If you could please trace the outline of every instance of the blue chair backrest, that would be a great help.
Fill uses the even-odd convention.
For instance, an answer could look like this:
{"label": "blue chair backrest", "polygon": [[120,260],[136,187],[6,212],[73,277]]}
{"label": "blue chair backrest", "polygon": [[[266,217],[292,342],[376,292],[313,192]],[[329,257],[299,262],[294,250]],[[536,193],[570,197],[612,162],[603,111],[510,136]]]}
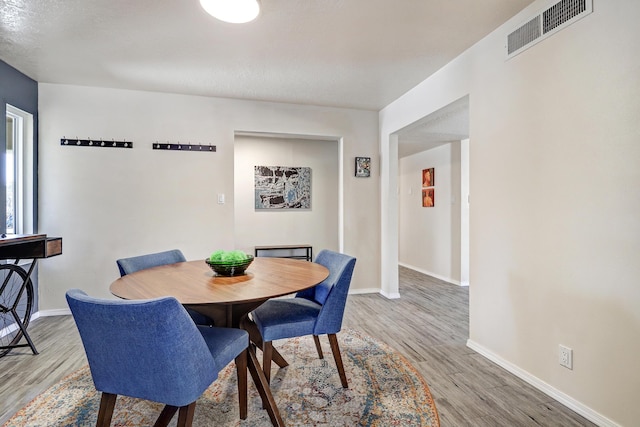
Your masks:
{"label": "blue chair backrest", "polygon": [[127,258],[117,260],[116,262],[119,268],[120,274],[122,276],[133,273],[137,271],[153,267],[187,261],[186,259],[181,251],[177,249],[167,251]]}
{"label": "blue chair backrest", "polygon": [[183,307],[175,298],[169,297],[147,300],[112,300],[93,298],[76,288],[66,292],[66,298],[81,336],[96,389],[103,392],[145,399],[177,406],[184,406],[196,400],[201,394],[217,377],[214,359],[204,339]]}
{"label": "blue chair backrest", "polygon": [[329,250],[322,250],[317,256],[315,262],[324,266],[329,270],[329,275],[324,281],[312,288],[298,293],[295,297],[305,298],[316,302],[322,306],[314,328],[314,334],[318,335],[325,334],[332,334],[340,331],[347,297],[356,260],[354,257]]}

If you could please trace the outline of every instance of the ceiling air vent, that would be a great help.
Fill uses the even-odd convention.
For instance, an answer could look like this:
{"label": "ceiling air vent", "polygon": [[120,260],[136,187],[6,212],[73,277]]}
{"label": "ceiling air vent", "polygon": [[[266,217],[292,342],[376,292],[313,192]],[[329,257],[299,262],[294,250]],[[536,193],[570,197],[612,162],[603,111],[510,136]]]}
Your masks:
{"label": "ceiling air vent", "polygon": [[541,41],[558,31],[570,25],[585,16],[591,13],[593,9],[592,0],[561,0],[546,9],[512,31],[508,34],[506,46],[507,59],[512,57]]}

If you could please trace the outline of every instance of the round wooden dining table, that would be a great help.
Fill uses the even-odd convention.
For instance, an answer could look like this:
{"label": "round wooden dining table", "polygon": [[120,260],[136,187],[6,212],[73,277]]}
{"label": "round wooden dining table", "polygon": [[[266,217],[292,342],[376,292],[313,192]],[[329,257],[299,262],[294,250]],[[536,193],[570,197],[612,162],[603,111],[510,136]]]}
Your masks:
{"label": "round wooden dining table", "polygon": [[[154,267],[126,275],[114,281],[109,288],[113,295],[125,299],[148,299],[169,296],[174,297],[185,306],[213,319],[216,326],[231,327],[246,327],[247,314],[269,299],[292,294],[313,287],[327,278],[329,274],[328,269],[322,265],[307,261],[288,258],[256,257],[243,275],[227,277],[216,275],[203,260],[183,262]],[[255,354],[255,344],[261,345],[261,337],[255,337],[255,329],[250,331],[252,343],[249,348],[248,368],[274,426],[284,425],[269,386]],[[274,351],[274,362],[281,366],[288,365],[281,355]]]}
{"label": "round wooden dining table", "polygon": [[238,327],[242,317],[269,299],[291,294],[314,286],[328,277],[329,270],[320,264],[289,258],[256,257],[243,275],[227,277],[216,275],[203,260],[184,262],[154,267],[123,276],[112,283],[110,287],[111,294],[124,299],[147,299],[168,296],[172,296],[185,306],[212,318],[217,326],[225,326]]}

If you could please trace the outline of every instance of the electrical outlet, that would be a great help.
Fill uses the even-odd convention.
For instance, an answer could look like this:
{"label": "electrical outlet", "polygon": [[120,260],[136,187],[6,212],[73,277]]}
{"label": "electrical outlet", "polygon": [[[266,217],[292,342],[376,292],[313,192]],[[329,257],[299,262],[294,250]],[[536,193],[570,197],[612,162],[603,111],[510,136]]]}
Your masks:
{"label": "electrical outlet", "polygon": [[559,348],[559,361],[560,365],[572,370],[572,349],[562,345],[560,345]]}

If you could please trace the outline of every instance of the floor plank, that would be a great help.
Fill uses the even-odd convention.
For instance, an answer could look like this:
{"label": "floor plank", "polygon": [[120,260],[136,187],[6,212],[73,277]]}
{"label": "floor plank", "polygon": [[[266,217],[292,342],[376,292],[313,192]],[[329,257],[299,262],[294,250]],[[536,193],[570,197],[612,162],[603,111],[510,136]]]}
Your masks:
{"label": "floor plank", "polygon": [[[439,411],[442,427],[472,426],[476,427],[595,426],[588,421],[467,347],[468,331],[468,288],[456,286],[405,268],[400,267],[400,299],[390,300],[378,294],[349,295],[342,327],[360,330],[383,341],[403,354],[423,376],[429,385]],[[86,358],[73,320],[69,315],[36,319],[29,327],[29,332],[41,354],[36,356],[27,348],[14,349],[7,356],[0,358],[0,370],[2,378],[0,385],[0,424],[44,390],[86,363]]]}
{"label": "floor plank", "polygon": [[28,331],[40,355],[33,355],[29,347],[12,349],[9,353],[0,359],[0,370],[2,377],[0,384],[0,425],[36,396],[61,379],[86,364],[86,357],[74,322],[71,316],[57,316],[40,318],[30,323]]}
{"label": "floor plank", "polygon": [[345,315],[344,326],[362,330],[383,341],[403,354],[410,360],[427,381],[437,406],[443,427],[474,426],[508,427],[549,426],[594,426],[594,424],[577,414],[467,347],[466,342],[469,336],[468,323],[468,288],[456,286],[400,266],[400,299],[389,300],[377,294],[365,295],[350,295]]}

